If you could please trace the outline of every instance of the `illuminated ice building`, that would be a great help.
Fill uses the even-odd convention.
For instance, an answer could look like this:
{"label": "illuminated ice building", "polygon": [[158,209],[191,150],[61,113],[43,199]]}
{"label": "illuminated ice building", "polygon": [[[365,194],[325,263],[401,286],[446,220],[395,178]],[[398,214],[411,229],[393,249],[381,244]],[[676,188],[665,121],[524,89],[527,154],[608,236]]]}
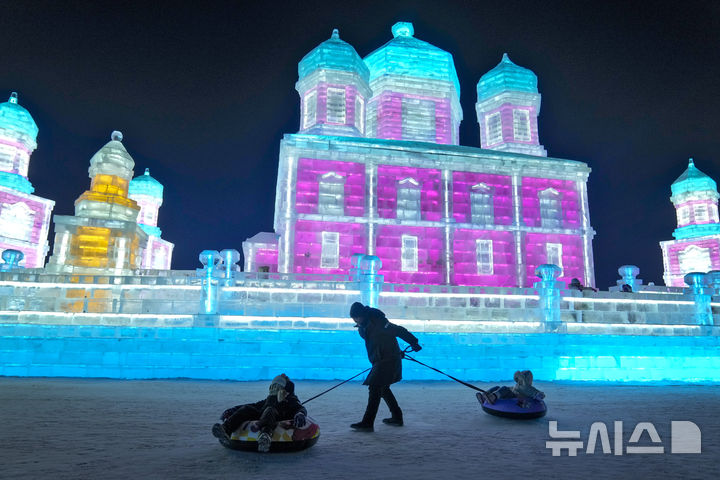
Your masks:
{"label": "illuminated ice building", "polygon": [[13,92],[8,101],[0,104],[0,251],[9,249],[22,251],[24,257],[20,265],[29,268],[38,268],[44,265],[48,249],[47,239],[51,214],[55,202],[50,200],[33,195],[34,188],[28,178],[28,170],[31,156],[37,145],[38,128],[29,112],[18,103],[17,93]]}
{"label": "illuminated ice building", "polygon": [[694,162],[690,159],[687,169],[671,186],[672,195],[670,198],[676,210],[677,220],[677,227],[673,233],[674,240],[660,242],[663,256],[664,270],[664,281],[667,286],[685,287],[684,275],[693,272],[707,272],[720,269],[720,220],[718,216],[718,196],[717,185],[715,181],[695,167]]}
{"label": "illuminated ice building", "polygon": [[463,116],[459,100],[460,86],[451,54],[415,37],[412,24],[401,22],[392,27],[393,39],[363,58],[333,30],[332,36],[307,54],[299,63],[296,87],[301,100],[300,132],[286,135],[281,142],[274,223],[275,233],[262,233],[244,242],[245,270],[290,273],[348,273],[352,254],[363,253],[379,256],[386,283],[481,286],[531,287],[536,280],[535,270],[541,263],[561,266],[560,282],[578,278],[586,285],[594,285],[592,242],[594,233],[589,220],[586,186],[590,168],[583,162],[548,157],[539,139],[538,122],[541,98],[534,72],[513,63],[507,55],[478,81],[476,109],[482,148],[460,146],[458,132]]}
{"label": "illuminated ice building", "polygon": [[171,260],[172,244],[159,238],[161,233],[157,225],[158,208],[162,203],[162,185],[150,176],[149,172],[131,181],[133,173],[134,161],[123,145],[121,132],[116,131],[111,134],[111,140],[91,158],[89,172],[92,187],[75,200],[75,216],[55,216],[55,237],[53,253],[46,268],[47,272],[96,274],[131,275],[140,268],[168,269]]}

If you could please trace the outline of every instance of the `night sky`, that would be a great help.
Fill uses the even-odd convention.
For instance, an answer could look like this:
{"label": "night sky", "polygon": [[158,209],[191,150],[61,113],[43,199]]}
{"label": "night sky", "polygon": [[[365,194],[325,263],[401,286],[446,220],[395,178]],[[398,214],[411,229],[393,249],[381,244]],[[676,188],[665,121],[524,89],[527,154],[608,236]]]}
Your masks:
{"label": "night sky", "polygon": [[550,156],[587,162],[592,170],[588,186],[597,284],[603,289],[616,282],[618,265],[638,264],[643,280],[662,284],[662,259],[658,241],[671,240],[676,218],[669,199],[671,183],[684,171],[691,156],[699,169],[720,182],[720,3],[711,1],[657,2],[582,2],[360,1],[349,3],[306,0],[295,4],[283,2],[88,2],[24,1],[2,2],[0,94],[4,101],[12,90],[19,92],[19,103],[29,110],[39,127],[38,148],[32,156],[29,175],[37,195],[57,201],[53,214],[74,214],[74,200],[89,187],[88,169],[90,157],[109,140],[112,129],[124,132],[124,145],[136,161],[136,175],[146,168],[166,187],[159,219],[164,238],[175,243],[173,269],[195,269],[201,249],[241,248],[241,242],[261,231],[272,231],[279,144],[283,134],[298,132],[299,99],[295,89],[298,61],[336,29],[363,57],[392,38],[390,26],[397,21],[412,21],[416,37],[453,53],[460,81],[464,120],[460,129],[462,145],[480,146],[475,108],[477,80],[499,62],[503,53],[536,74],[543,103],[539,119],[540,137]]}

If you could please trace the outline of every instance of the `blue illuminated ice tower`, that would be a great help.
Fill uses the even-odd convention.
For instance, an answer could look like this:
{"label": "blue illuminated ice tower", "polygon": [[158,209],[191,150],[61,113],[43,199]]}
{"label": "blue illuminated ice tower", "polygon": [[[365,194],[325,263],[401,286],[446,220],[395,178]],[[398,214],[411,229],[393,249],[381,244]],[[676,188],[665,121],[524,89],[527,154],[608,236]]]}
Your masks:
{"label": "blue illuminated ice tower", "polygon": [[541,96],[538,92],[536,75],[528,69],[518,66],[510,60],[507,54],[503,54],[502,60],[498,65],[481,77],[477,85],[477,96],[476,111],[480,130],[481,148],[527,154],[537,156],[547,156],[547,152],[539,142],[537,117],[540,111]]}
{"label": "blue illuminated ice tower", "polygon": [[163,202],[163,185],[150,175],[149,169],[146,168],[144,174],[136,177],[129,184],[128,196],[138,204],[140,211],[137,222],[148,235],[148,243],[143,255],[141,267],[147,269],[170,269],[174,244],[161,238],[161,229],[157,226],[159,209]]}
{"label": "blue illuminated ice tower", "polygon": [[363,136],[365,132],[365,113],[366,103],[370,97],[369,72],[362,59],[351,45],[340,39],[338,30],[334,28],[331,38],[323,42],[303,57],[298,66],[299,78],[295,86],[301,99],[300,133],[319,135],[352,136]]}

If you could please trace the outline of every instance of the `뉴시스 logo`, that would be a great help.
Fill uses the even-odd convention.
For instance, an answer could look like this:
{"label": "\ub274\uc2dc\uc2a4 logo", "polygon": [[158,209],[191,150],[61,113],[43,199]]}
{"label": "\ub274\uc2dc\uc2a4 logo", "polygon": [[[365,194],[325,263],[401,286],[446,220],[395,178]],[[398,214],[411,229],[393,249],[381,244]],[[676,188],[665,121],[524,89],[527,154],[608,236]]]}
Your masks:
{"label": "\ub274\uc2dc\uc2a4 logo", "polygon": [[[613,421],[613,440],[612,445],[607,426],[602,422],[595,422],[590,426],[585,454],[594,454],[599,444],[603,454],[621,455],[625,454],[662,454],[666,453],[664,445],[654,425],[649,422],[637,422],[624,450],[623,439],[623,421]],[[701,431],[695,423],[690,421],[672,421],[670,433],[670,454],[701,454]],[[546,448],[551,449],[553,456],[561,456],[566,449],[568,456],[577,456],[578,450],[583,450],[583,443],[580,430],[573,430],[559,431],[557,425],[558,421],[549,421],[549,435],[552,440],[546,442]],[[637,445],[646,431],[653,446],[643,446]]]}

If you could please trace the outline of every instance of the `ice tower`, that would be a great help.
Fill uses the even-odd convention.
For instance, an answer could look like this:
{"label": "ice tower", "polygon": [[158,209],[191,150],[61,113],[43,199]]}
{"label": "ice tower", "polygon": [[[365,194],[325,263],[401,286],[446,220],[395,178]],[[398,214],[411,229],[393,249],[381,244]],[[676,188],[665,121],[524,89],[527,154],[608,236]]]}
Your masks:
{"label": "ice tower", "polygon": [[501,62],[481,78],[477,85],[477,96],[476,111],[480,130],[481,148],[520,153],[538,156],[547,156],[547,152],[539,142],[537,117],[540,111],[541,96],[538,92],[536,75],[531,71],[517,65],[510,60],[507,54],[503,54]]}
{"label": "ice tower", "polygon": [[394,38],[378,49],[366,56],[364,60],[370,71],[370,87],[373,93],[368,106],[367,136],[387,139],[408,140],[455,145],[459,144],[459,126],[463,116],[460,104],[460,88],[452,54],[414,37],[413,23],[397,22],[391,29]]}
{"label": "ice tower", "polygon": [[369,78],[369,71],[353,47],[339,38],[339,31],[334,28],[331,38],[325,41],[303,57],[298,66],[299,79],[295,87],[301,99],[301,117],[300,132],[310,134],[352,136],[363,136],[365,132],[365,119],[366,103],[370,97]]}
{"label": "ice tower", "polygon": [[[300,60],[297,89],[301,97],[301,124],[299,133],[285,135],[281,142],[273,232],[263,232],[243,242],[245,270],[305,274],[348,274],[353,253],[377,255],[383,263],[380,272],[388,283],[506,286],[532,286],[537,265],[554,263],[562,269],[561,282],[577,277],[586,285],[594,285],[592,242],[594,231],[590,225],[586,186],[590,170],[585,163],[548,157],[537,139],[536,119],[540,101],[534,73],[505,61],[481,80],[479,104],[491,115],[494,109],[513,120],[517,109],[519,119],[529,119],[524,132],[521,125],[493,149],[458,146],[458,129],[463,116],[459,103],[460,87],[451,54],[415,37],[412,24],[401,22],[392,26],[393,39],[365,57],[366,71],[354,49],[335,34]],[[361,107],[368,97],[364,127],[355,123],[362,120]]]}
{"label": "ice tower", "polygon": [[43,268],[48,249],[47,239],[51,214],[55,202],[50,200],[33,195],[34,188],[28,179],[28,169],[31,155],[37,146],[38,127],[27,110],[18,104],[18,94],[13,92],[8,101],[0,104],[0,251],[7,249],[15,249],[23,252],[24,258],[19,264],[28,268]]}
{"label": "ice tower", "polygon": [[122,144],[122,133],[113,131],[109,142],[98,151],[90,160],[89,176],[92,180],[90,189],[82,194],[75,202],[75,216],[55,216],[55,237],[53,253],[46,268],[51,272],[128,275],[140,267],[148,236],[137,222],[140,208],[136,202],[128,197],[128,187],[133,174],[134,161]]}
{"label": "ice tower", "polygon": [[664,279],[666,286],[685,287],[684,275],[691,272],[707,272],[713,270],[720,270],[720,221],[718,217],[718,194],[716,182],[694,166],[694,160],[690,158],[687,170],[671,185],[671,200],[676,210],[678,228],[672,233],[675,240],[660,242],[663,255],[664,269]]}
{"label": "ice tower", "polygon": [[143,174],[135,178],[130,182],[128,196],[138,204],[140,211],[137,222],[148,235],[148,242],[142,260],[141,267],[145,269],[161,269],[166,270],[170,269],[174,244],[161,238],[161,229],[157,226],[159,209],[163,202],[163,185],[150,175],[148,167]]}

